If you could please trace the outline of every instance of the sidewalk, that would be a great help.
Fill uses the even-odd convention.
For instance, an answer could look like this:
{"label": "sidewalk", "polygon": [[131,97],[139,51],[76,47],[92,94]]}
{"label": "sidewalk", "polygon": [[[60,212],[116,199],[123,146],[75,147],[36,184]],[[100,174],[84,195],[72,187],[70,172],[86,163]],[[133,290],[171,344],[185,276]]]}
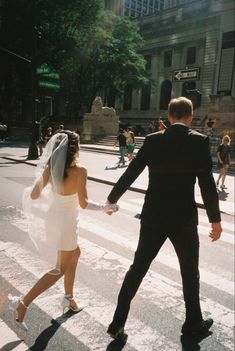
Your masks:
{"label": "sidewalk", "polygon": [[[92,180],[112,185],[115,184],[127,167],[117,167],[118,151],[114,153],[114,147],[95,145],[87,144],[89,145],[81,144],[80,159],[82,164],[87,167],[88,171],[89,179]],[[27,160],[28,146],[22,143],[5,143],[0,145],[0,156],[9,159],[20,162],[24,162],[28,164],[36,166],[39,160]],[[234,215],[234,176],[227,175],[225,181],[227,188],[222,191],[218,190],[220,206],[221,212],[231,215]],[[130,189],[139,192],[144,193],[147,187],[148,179],[148,172],[146,168],[132,185]],[[200,193],[200,189],[196,183],[195,192],[195,197],[198,207],[204,208]],[[214,178],[216,179],[218,175],[214,172]],[[98,153],[92,152],[93,151],[98,151]],[[90,152],[84,152],[90,150]]]}

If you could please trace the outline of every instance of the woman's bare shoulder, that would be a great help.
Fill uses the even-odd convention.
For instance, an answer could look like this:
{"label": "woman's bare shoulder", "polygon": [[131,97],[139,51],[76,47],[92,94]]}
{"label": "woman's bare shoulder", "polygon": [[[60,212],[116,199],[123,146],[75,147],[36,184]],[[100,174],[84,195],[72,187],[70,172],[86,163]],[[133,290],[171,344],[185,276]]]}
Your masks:
{"label": "woman's bare shoulder", "polygon": [[82,175],[86,175],[87,173],[87,169],[86,167],[82,165],[77,163],[78,164],[74,165],[74,170],[77,174]]}

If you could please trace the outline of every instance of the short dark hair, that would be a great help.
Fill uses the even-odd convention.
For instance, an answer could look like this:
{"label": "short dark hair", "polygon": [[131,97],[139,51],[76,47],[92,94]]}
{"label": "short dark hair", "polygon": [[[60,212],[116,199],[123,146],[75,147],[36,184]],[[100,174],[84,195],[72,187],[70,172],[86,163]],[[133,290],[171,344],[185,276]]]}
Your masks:
{"label": "short dark hair", "polygon": [[177,119],[180,119],[188,117],[193,115],[193,105],[191,101],[185,97],[181,97],[172,99],[171,100],[168,106],[168,110],[169,116],[171,116]]}

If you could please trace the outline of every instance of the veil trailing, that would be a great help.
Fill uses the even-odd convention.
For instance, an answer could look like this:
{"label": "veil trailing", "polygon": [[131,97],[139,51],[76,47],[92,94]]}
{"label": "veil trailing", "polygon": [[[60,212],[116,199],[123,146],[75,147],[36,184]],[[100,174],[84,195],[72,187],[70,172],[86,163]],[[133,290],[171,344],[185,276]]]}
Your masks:
{"label": "veil trailing", "polygon": [[[61,242],[62,238],[59,235],[61,223],[63,223],[63,217],[65,215],[62,209],[58,204],[57,198],[58,194],[63,194],[63,182],[67,156],[68,148],[68,135],[65,133],[57,133],[51,137],[46,146],[35,171],[35,179],[33,185],[24,189],[22,202],[24,215],[27,223],[29,236],[34,245],[36,251],[43,260],[48,263],[48,269],[51,270],[51,274],[60,274],[60,259],[58,253],[61,248]],[[39,196],[33,200],[31,196],[31,192],[37,186]],[[45,186],[45,178],[47,178],[47,183]]]}

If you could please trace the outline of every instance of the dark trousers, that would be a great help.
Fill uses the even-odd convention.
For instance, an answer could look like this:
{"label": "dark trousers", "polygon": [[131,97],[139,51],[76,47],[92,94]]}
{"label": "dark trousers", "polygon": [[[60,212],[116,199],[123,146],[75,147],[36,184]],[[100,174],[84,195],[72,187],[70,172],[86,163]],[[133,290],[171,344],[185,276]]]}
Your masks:
{"label": "dark trousers", "polygon": [[113,320],[109,327],[109,328],[113,333],[125,325],[130,307],[131,300],[133,299],[141,283],[149,268],[152,261],[156,256],[167,238],[169,238],[173,245],[179,260],[183,286],[183,292],[186,310],[186,318],[185,323],[187,326],[191,326],[201,322],[202,321],[202,317],[199,298],[199,272],[198,268],[199,254],[199,240],[196,224],[187,225],[176,233],[164,233],[156,227],[141,223],[140,236],[138,246],[135,255],[133,264],[130,267],[125,277],[118,297],[118,302],[116,310],[114,314]]}

